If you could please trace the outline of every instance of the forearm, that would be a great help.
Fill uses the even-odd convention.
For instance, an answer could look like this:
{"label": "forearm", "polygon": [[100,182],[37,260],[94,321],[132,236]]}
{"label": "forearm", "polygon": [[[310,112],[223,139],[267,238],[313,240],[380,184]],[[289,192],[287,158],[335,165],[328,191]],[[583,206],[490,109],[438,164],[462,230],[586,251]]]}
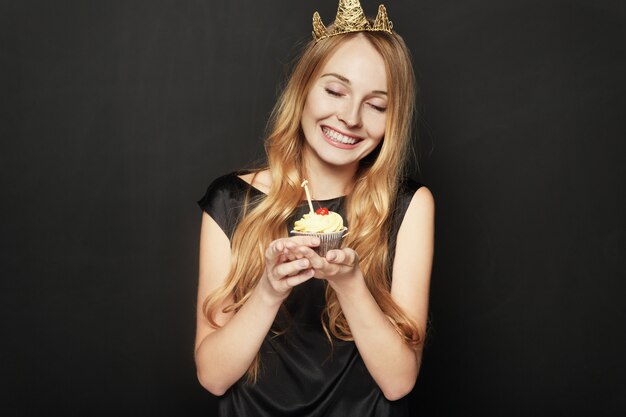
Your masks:
{"label": "forearm", "polygon": [[404,396],[411,390],[415,383],[419,368],[418,353],[406,344],[378,305],[364,282],[361,272],[357,270],[355,278],[347,280],[349,285],[334,286],[343,312],[347,320],[356,345],[370,374],[388,399],[395,400]]}
{"label": "forearm", "polygon": [[198,378],[203,386],[215,395],[221,395],[232,385],[244,375],[253,361],[271,327],[282,302],[268,296],[262,291],[261,286],[257,286],[252,292],[250,297],[237,313],[222,327],[214,331],[205,337],[197,348],[195,356]]}

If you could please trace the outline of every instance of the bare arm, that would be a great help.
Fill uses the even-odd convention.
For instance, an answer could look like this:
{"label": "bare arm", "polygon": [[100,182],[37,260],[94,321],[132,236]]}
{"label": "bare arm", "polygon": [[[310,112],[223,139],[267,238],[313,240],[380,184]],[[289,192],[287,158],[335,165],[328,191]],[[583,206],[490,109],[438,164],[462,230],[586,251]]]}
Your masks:
{"label": "bare arm", "polygon": [[260,348],[265,337],[269,331],[281,304],[293,287],[309,279],[313,275],[307,260],[287,261],[283,254],[284,250],[305,243],[313,246],[318,243],[309,240],[292,238],[275,240],[266,251],[267,269],[253,290],[250,297],[237,313],[224,314],[220,310],[216,316],[216,322],[223,327],[215,329],[210,325],[202,310],[203,302],[212,291],[224,282],[229,272],[231,253],[229,240],[214,220],[208,214],[203,213],[200,243],[199,279],[197,306],[197,321],[195,351],[195,357],[198,379],[205,388],[215,395],[223,395],[227,389],[245,374]]}
{"label": "bare arm", "polygon": [[[359,268],[356,253],[349,249],[330,251],[326,259],[311,257],[312,264],[316,271],[316,276],[324,276],[335,290],[360,354],[367,368],[387,399],[396,400],[408,394],[414,385],[420,368],[422,351],[421,345],[417,352],[405,343],[380,308],[369,291]],[[415,194],[408,208],[398,234],[393,269],[391,296],[418,325],[422,339],[424,336],[427,318],[429,286],[433,253],[434,231],[434,203],[430,191],[423,186]]]}

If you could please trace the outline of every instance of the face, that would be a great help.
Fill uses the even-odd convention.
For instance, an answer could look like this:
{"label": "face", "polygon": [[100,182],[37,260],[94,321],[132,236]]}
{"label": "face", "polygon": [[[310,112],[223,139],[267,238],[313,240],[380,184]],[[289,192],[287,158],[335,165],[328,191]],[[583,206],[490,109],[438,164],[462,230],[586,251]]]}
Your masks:
{"label": "face", "polygon": [[357,166],[359,161],[375,149],[383,139],[386,123],[387,93],[387,80],[385,66],[382,56],[363,36],[356,36],[342,44],[333,52],[313,82],[307,97],[303,111],[301,124],[305,139],[304,157],[309,164],[327,164],[335,166]]}

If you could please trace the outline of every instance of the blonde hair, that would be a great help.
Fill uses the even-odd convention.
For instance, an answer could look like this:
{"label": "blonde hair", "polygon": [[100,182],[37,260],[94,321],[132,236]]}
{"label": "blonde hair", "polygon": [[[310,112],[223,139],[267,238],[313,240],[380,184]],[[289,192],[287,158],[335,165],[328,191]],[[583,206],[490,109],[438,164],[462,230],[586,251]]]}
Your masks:
{"label": "blonde hair", "polygon": [[[407,344],[417,349],[423,340],[417,325],[393,300],[390,293],[391,279],[391,266],[389,250],[389,231],[399,183],[405,172],[406,158],[409,153],[413,114],[415,110],[415,80],[409,52],[400,36],[377,32],[361,32],[335,36],[316,43],[312,41],[306,46],[273,110],[268,126],[268,133],[265,143],[267,166],[271,175],[271,190],[253,209],[246,210],[232,237],[232,258],[231,269],[224,283],[204,300],[203,310],[210,324],[217,328],[215,314],[231,295],[235,302],[225,307],[224,312],[236,311],[245,303],[264,272],[265,264],[264,251],[271,241],[288,235],[287,222],[302,198],[303,163],[302,154],[304,140],[300,122],[308,90],[326,61],[339,45],[356,36],[364,36],[382,56],[385,63],[388,86],[387,120],[384,138],[380,146],[361,161],[352,192],[345,200],[347,219],[351,232],[343,241],[344,246],[352,248],[359,254],[360,264],[367,286],[381,309]],[[334,291],[326,286],[326,306],[321,320],[324,331],[332,345],[332,336],[342,340],[353,340],[350,329]],[[259,355],[248,370],[249,381],[256,381],[259,367]]]}

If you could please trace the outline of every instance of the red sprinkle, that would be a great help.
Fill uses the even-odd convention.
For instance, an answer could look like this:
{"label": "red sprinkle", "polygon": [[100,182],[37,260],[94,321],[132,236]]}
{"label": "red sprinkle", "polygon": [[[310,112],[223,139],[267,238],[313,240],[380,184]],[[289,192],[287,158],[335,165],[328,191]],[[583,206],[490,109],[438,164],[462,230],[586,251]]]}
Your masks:
{"label": "red sprinkle", "polygon": [[329,214],[329,210],[327,208],[323,207],[316,210],[315,213],[319,215],[327,215]]}

